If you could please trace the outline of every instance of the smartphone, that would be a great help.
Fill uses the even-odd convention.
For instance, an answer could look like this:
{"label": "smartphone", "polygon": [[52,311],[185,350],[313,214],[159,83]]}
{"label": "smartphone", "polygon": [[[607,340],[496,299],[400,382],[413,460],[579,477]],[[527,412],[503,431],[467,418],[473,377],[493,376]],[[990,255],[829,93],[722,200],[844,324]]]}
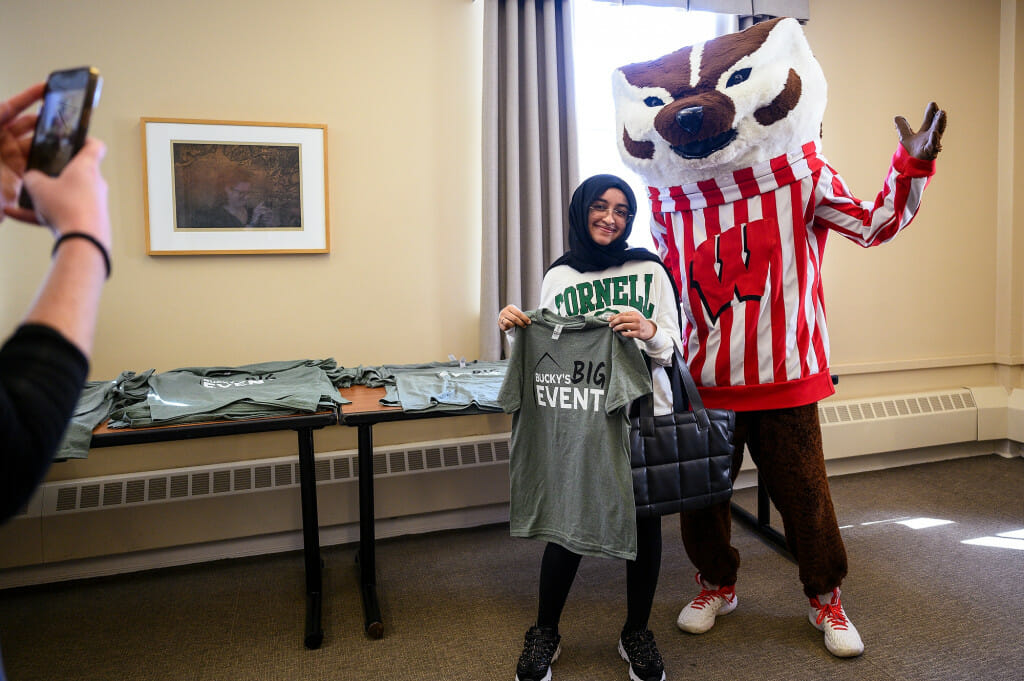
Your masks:
{"label": "smartphone", "polygon": [[[28,156],[26,169],[36,169],[56,177],[85,143],[92,110],[98,103],[102,85],[102,78],[96,68],[89,66],[52,72],[47,79],[37,123]],[[19,197],[19,205],[24,208],[33,209],[31,199],[23,187]]]}

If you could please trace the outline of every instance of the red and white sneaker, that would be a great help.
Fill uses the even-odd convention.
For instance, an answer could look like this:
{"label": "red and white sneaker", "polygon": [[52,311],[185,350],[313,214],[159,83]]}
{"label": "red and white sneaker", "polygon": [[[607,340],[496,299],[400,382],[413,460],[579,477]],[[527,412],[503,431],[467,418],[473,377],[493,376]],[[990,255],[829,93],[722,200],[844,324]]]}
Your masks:
{"label": "red and white sneaker", "polygon": [[683,631],[695,634],[701,634],[712,628],[718,615],[725,615],[736,609],[738,602],[734,585],[720,587],[706,583],[701,578],[700,573],[696,573],[696,581],[702,588],[700,594],[682,609],[677,619],[677,626]]}
{"label": "red and white sneaker", "polygon": [[824,632],[824,639],[825,645],[829,652],[838,657],[854,657],[863,653],[864,645],[855,626],[849,620],[845,613],[840,598],[840,590],[837,586],[830,594],[822,594],[815,598],[809,598],[810,605],[808,616],[809,622],[819,630]]}

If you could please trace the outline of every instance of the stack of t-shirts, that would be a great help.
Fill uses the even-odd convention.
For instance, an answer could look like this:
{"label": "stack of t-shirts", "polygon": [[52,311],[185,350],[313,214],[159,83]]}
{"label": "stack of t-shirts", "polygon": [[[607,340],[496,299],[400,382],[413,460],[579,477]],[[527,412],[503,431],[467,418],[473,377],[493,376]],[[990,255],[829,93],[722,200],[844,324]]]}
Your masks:
{"label": "stack of t-shirts", "polygon": [[93,431],[97,426],[108,418],[118,404],[122,406],[145,399],[148,388],[148,380],[153,373],[152,369],[140,374],[128,371],[122,373],[113,381],[91,381],[86,383],[60,446],[54,458],[58,461],[74,458],[85,458],[88,453]]}
{"label": "stack of t-shirts", "polygon": [[235,367],[189,367],[151,375],[147,383],[148,389],[143,400],[115,408],[111,415],[110,428],[138,427],[220,420],[236,420],[315,412],[348,402],[341,397],[332,383],[331,375],[337,376],[337,366],[332,359],[259,363]]}
{"label": "stack of t-shirts", "polygon": [[459,411],[474,407],[484,411],[503,411],[497,399],[507,368],[507,360],[486,362],[480,361],[435,363],[412,365],[388,365],[379,368],[377,375],[385,382],[386,394],[380,403],[391,406],[400,406],[405,411]]}
{"label": "stack of t-shirts", "polygon": [[354,368],[339,368],[332,378],[332,382],[339,388],[348,388],[354,385],[364,385],[370,387],[381,387],[389,384],[394,385],[394,379],[384,367],[368,367],[360,365]]}

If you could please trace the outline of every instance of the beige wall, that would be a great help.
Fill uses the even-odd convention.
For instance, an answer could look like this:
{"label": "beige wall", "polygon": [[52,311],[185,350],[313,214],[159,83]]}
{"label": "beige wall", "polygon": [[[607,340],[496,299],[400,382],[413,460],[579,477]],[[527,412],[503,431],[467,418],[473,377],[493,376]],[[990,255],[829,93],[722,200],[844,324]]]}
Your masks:
{"label": "beige wall", "polygon": [[[996,324],[997,258],[997,184],[993,167],[1000,147],[995,133],[999,126],[1000,3],[996,0],[966,4],[954,2],[892,2],[871,0],[855,3],[812,2],[812,18],[806,32],[830,82],[829,103],[824,123],[823,148],[858,197],[871,200],[880,189],[887,161],[897,146],[893,115],[904,115],[916,128],[929,101],[934,100],[948,112],[949,123],[938,168],[915,223],[892,243],[865,250],[833,234],[823,269],[831,330],[833,372],[840,374],[840,395],[852,384],[858,393],[873,391],[876,378],[899,392],[904,382],[963,381],[964,369],[945,371],[944,366],[990,365],[996,358]],[[861,374],[890,374],[886,377],[873,376],[869,385],[860,380]],[[890,375],[895,370],[908,370],[908,375]],[[978,367],[979,377],[991,371]]]}
{"label": "beige wall", "polygon": [[[5,5],[0,23],[0,92],[14,92],[56,68],[87,63],[100,67],[106,82],[92,130],[109,145],[104,171],[109,183],[114,234],[114,275],[105,290],[91,375],[95,379],[114,378],[121,370],[244,363],[278,359],[334,357],[342,366],[429,361],[455,355],[476,358],[480,237],[480,131],[482,3],[469,0],[398,0],[386,2],[184,0],[172,3],[46,1]],[[330,255],[152,257],[146,255],[139,117],[143,116],[327,124],[331,244]],[[294,452],[294,441],[252,437],[243,450],[230,439],[95,451],[88,461],[54,467],[51,479],[178,464],[281,455],[281,446]],[[47,265],[49,237],[40,231],[5,221],[0,232],[0,325],[8,329],[19,319]],[[355,447],[348,433],[318,433],[317,449]],[[453,423],[446,426],[454,436],[486,425]]]}
{"label": "beige wall", "polygon": [[[8,92],[67,64],[90,63],[101,67],[106,83],[93,130],[111,149],[104,167],[109,183],[115,235],[115,274],[105,294],[93,371],[94,377],[111,377],[121,370],[332,356],[344,364],[421,361],[452,354],[477,355],[480,183],[481,4],[465,0],[407,0],[382,3],[297,0],[292,2],[195,0],[153,4],[108,0],[88,3],[51,1],[4,8],[0,31],[0,85]],[[328,255],[152,257],[145,254],[139,117],[146,116],[327,124],[332,254]],[[32,291],[48,255],[36,239],[19,228],[3,230],[5,322],[10,322]]]}
{"label": "beige wall", "polygon": [[[329,356],[346,366],[477,356],[480,196],[480,131],[482,2],[443,0],[236,2],[186,0],[169,4],[53,1],[5,6],[0,27],[0,92],[13,92],[56,68],[85,63],[100,66],[107,82],[92,131],[108,143],[107,174],[115,232],[114,275],[105,292],[91,377],[111,378],[121,371]],[[930,99],[948,109],[950,121],[940,165],[915,225],[891,244],[866,251],[833,236],[824,267],[834,364],[842,397],[1002,381],[1019,385],[1024,333],[1020,302],[1024,286],[1013,265],[1024,252],[1020,173],[1024,134],[1011,112],[1024,110],[1013,69],[1000,71],[1000,60],[1012,59],[1020,74],[1021,16],[1006,48],[999,0],[812,1],[807,34],[831,84],[823,138],[825,153],[861,199],[875,196],[897,140],[891,117],[902,113],[916,126]],[[151,257],[146,255],[139,120],[143,116],[327,124],[331,255]],[[51,479],[278,455],[295,449],[287,437],[252,437],[95,451],[88,460],[55,467]],[[48,236],[7,221],[0,230],[0,324],[10,329],[26,306],[47,264]],[[508,426],[503,417],[381,428],[380,442],[451,437]],[[351,434],[334,428],[316,435],[318,451],[355,447]],[[1002,200],[993,169],[1000,153],[1012,154]],[[1016,142],[1008,149],[996,132],[1009,129]],[[1010,106],[999,95],[1011,86]]]}

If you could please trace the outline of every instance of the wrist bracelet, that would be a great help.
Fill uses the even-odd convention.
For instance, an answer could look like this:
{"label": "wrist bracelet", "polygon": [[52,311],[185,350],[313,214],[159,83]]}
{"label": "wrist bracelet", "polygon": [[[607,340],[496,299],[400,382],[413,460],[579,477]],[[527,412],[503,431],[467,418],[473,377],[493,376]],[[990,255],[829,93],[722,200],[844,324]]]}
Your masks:
{"label": "wrist bracelet", "polygon": [[97,239],[92,235],[82,232],[75,231],[65,233],[59,236],[55,242],[51,252],[51,258],[55,255],[60,245],[66,240],[74,238],[79,238],[84,239],[92,243],[100,252],[103,258],[106,270],[106,278],[109,279],[111,272],[111,263],[109,253],[105,246]]}

